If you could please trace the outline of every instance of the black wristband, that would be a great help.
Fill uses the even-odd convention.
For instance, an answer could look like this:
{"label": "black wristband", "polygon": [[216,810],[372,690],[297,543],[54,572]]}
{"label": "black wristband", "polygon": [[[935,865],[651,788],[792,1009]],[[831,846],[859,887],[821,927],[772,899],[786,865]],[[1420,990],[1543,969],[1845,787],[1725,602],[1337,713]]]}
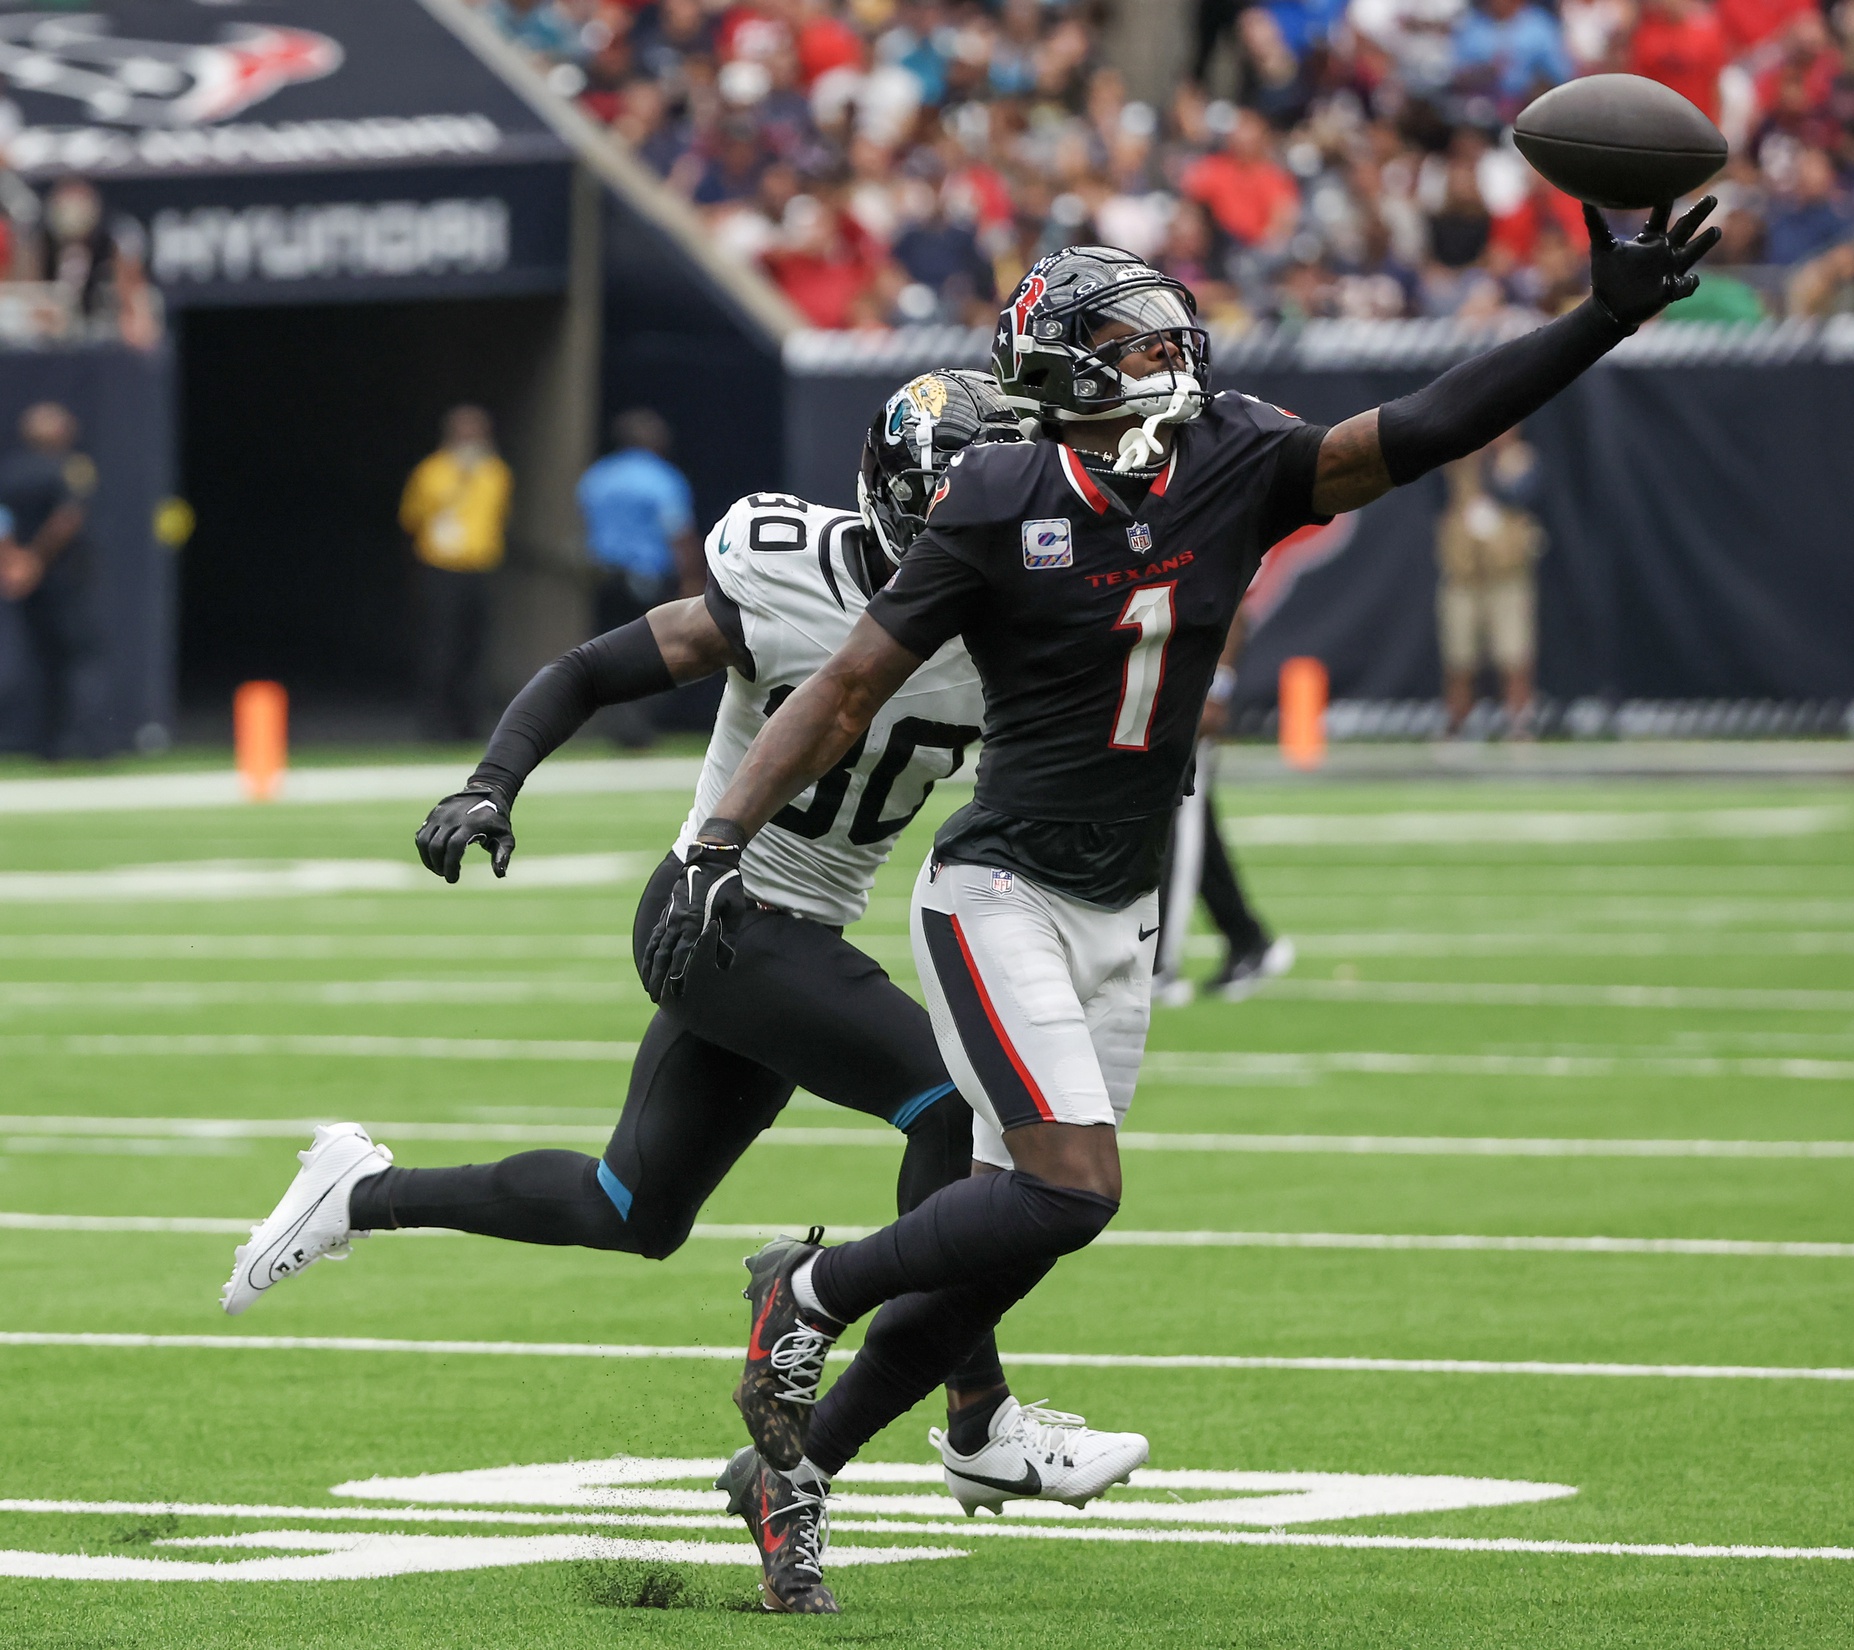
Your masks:
{"label": "black wristband", "polygon": [[717,816],[710,818],[699,827],[693,847],[722,847],[738,851],[745,848],[749,836],[737,821]]}
{"label": "black wristband", "polygon": [[628,702],[671,690],[675,684],[646,616],[581,644],[538,672],[508,706],[491,737],[484,756],[468,783],[471,788],[492,788],[508,809],[533,769],[604,706]]}
{"label": "black wristband", "polygon": [[1474,452],[1542,407],[1631,332],[1592,298],[1568,314],[1524,336],[1452,368],[1420,390],[1379,408],[1378,438],[1385,465],[1394,485],[1404,485],[1440,466]]}

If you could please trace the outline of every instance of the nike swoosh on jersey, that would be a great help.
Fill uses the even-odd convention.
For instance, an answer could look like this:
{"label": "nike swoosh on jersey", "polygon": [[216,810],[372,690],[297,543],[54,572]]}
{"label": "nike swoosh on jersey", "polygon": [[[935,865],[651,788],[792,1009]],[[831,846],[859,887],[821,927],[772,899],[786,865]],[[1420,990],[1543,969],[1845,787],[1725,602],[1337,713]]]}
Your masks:
{"label": "nike swoosh on jersey", "polygon": [[1026,1463],[1024,1477],[1020,1482],[986,1476],[961,1468],[948,1468],[954,1475],[968,1481],[1018,1496],[1037,1496],[1042,1488],[1042,1480],[1033,1464]]}
{"label": "nike swoosh on jersey", "polygon": [[1159,932],[1160,925],[1154,925],[1154,927],[1147,929],[1139,929],[1138,934],[1138,939],[1142,943]]}

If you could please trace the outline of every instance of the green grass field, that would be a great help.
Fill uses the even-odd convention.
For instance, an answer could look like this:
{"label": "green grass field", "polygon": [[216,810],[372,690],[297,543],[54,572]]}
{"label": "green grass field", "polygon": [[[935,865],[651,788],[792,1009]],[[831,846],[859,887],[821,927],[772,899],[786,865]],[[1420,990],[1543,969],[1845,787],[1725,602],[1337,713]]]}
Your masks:
{"label": "green grass field", "polygon": [[[1155,1481],[1116,1492],[1097,1516],[964,1521],[934,1490],[924,1408],[880,1437],[867,1459],[921,1468],[839,1485],[835,1621],[758,1617],[749,1549],[701,1474],[742,1436],[731,1403],[746,1227],[876,1224],[890,1212],[899,1138],[803,1095],[719,1192],[690,1244],[667,1264],[447,1236],[380,1236],[228,1321],[215,1305],[235,1239],[220,1227],[264,1213],[293,1171],[299,1119],[361,1118],[409,1164],[481,1159],[536,1143],[601,1148],[650,1008],[628,962],[635,895],[687,806],[678,792],[525,798],[513,878],[409,879],[413,802],[0,816],[0,1645],[28,1647],[567,1647],[784,1643],[1007,1646],[1834,1646],[1854,1639],[1854,797],[1829,784],[1559,783],[1546,786],[1410,784],[1251,787],[1223,798],[1256,902],[1302,949],[1298,971],[1263,999],[1157,1013],[1114,1239],[1067,1261],[1000,1331],[1017,1391],[1150,1436]],[[909,985],[905,892],[928,836],[925,817],[906,837],[857,936]],[[622,1456],[661,1461],[601,1500],[598,1468],[332,1494],[335,1485]]]}

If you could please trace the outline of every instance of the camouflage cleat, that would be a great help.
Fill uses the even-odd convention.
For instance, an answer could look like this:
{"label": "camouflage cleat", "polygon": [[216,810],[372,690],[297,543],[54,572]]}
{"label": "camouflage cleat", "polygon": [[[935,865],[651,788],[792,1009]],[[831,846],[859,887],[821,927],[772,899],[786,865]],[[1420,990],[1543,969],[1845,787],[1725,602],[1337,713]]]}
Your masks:
{"label": "camouflage cleat", "polygon": [[749,1445],[736,1452],[716,1482],[716,1488],[728,1492],[727,1510],[745,1521],[762,1558],[762,1608],[771,1613],[840,1614],[840,1607],[822,1577],[822,1559],[828,1547],[827,1509],[828,1481],[819,1478],[802,1487],[763,1461]]}
{"label": "camouflage cleat", "polygon": [[789,1283],[794,1270],[821,1251],[822,1228],[814,1227],[803,1240],[780,1236],[745,1261],[752,1279],[743,1296],[752,1306],[752,1325],[743,1376],[733,1396],[757,1450],[772,1467],[789,1472],[803,1458],[826,1355],[843,1327],[826,1320],[820,1325],[804,1315]]}

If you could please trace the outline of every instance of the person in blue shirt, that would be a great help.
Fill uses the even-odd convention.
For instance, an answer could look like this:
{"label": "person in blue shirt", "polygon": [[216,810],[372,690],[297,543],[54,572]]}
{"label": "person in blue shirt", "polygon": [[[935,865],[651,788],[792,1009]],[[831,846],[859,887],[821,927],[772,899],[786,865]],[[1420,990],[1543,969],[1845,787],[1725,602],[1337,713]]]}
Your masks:
{"label": "person in blue shirt", "polygon": [[[668,457],[672,442],[669,426],[655,410],[639,407],[620,413],[611,427],[615,450],[594,463],[582,476],[576,490],[588,546],[598,577],[595,599],[598,632],[603,633],[633,621],[665,601],[702,594],[705,582],[702,551],[694,529],[693,499],[688,481]],[[623,744],[646,744],[650,736],[645,725],[626,719],[617,734]]]}
{"label": "person in blue shirt", "polygon": [[1555,15],[1528,0],[1480,0],[1480,4],[1462,14],[1454,29],[1454,81],[1457,91],[1491,93],[1505,111],[1514,112],[1538,92],[1573,78],[1574,70]]}

